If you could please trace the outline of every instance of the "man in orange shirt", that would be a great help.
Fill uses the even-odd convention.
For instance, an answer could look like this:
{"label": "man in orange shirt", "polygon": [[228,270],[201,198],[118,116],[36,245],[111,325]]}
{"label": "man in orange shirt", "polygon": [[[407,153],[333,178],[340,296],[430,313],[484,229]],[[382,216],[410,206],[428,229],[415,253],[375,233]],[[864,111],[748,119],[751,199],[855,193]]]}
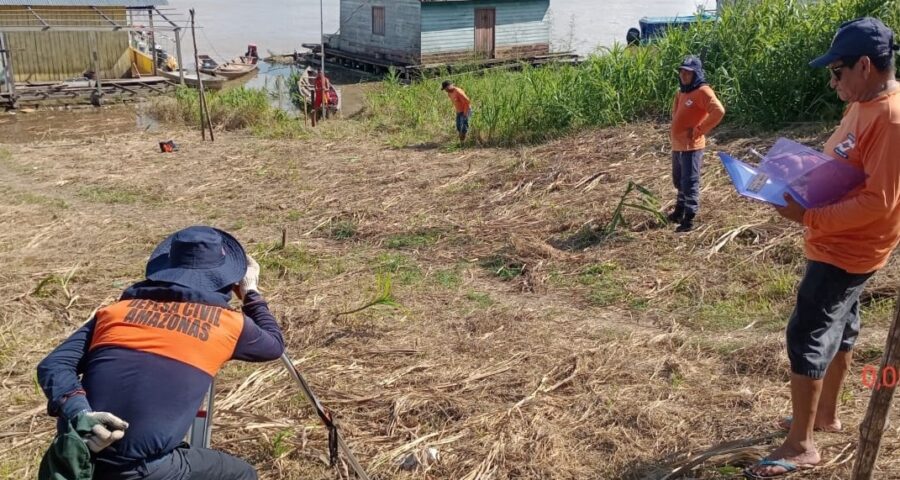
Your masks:
{"label": "man in orange shirt", "polygon": [[470,100],[464,91],[460,88],[456,86],[449,80],[445,80],[442,84],[442,90],[447,93],[455,108],[456,112],[456,128],[458,132],[460,144],[463,144],[467,135],[469,118],[471,114],[471,104]]}
{"label": "man in orange shirt", "polygon": [[718,125],[724,116],[725,110],[713,91],[706,82],[701,60],[694,56],[687,56],[679,68],[680,88],[674,99],[670,137],[672,148],[672,172],[673,182],[678,192],[675,209],[667,216],[671,222],[680,223],[676,232],[688,232],[694,228],[694,220],[699,208],[700,182],[700,173],[706,140],[705,135]]}
{"label": "man in orange shirt", "polygon": [[806,271],[798,289],[797,304],[786,328],[787,348],[791,366],[791,390],[793,417],[783,420],[781,425],[790,431],[782,445],[744,474],[751,478],[770,478],[820,463],[821,459],[813,440],[813,430],[839,432],[843,426],[837,416],[837,402],[851,362],[853,347],[859,332],[859,297],[868,279],[885,264],[900,239],[900,130],[900,85],[896,78],[894,33],[879,20],[867,17],[844,23],[835,36],[828,52],[809,64],[814,67],[827,67],[831,73],[830,85],[848,106],[840,125],[825,145],[825,153],[863,169],[868,176],[864,185],[832,205],[806,210],[787,194],[787,205],[777,209],[782,216],[805,226],[805,250],[808,261]]}
{"label": "man in orange shirt", "polygon": [[324,117],[325,115],[325,111],[328,107],[328,102],[327,95],[330,88],[330,80],[325,76],[324,72],[315,72],[315,76],[313,98],[312,126],[315,127],[320,114]]}

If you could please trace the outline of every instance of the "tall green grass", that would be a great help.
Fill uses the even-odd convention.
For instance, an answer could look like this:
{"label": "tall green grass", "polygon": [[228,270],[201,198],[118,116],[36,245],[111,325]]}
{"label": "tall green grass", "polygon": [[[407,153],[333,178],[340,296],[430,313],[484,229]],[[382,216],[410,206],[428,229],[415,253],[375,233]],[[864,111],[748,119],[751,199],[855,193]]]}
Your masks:
{"label": "tall green grass", "polygon": [[[641,119],[668,116],[677,86],[677,67],[686,54],[697,54],[704,60],[708,80],[727,108],[726,120],[749,127],[776,128],[792,122],[837,119],[843,107],[828,86],[827,71],[808,68],[808,62],[826,50],[839,24],[846,20],[868,15],[879,17],[896,30],[900,27],[900,2],[896,0],[832,0],[815,2],[794,0],[740,0],[723,11],[718,22],[699,23],[686,30],[674,29],[651,46],[603,49],[578,66],[523,67],[521,71],[489,71],[482,74],[468,73],[453,78],[473,99],[472,136],[482,143],[500,145],[542,141],[585,126],[608,126]],[[451,138],[453,112],[447,97],[440,90],[441,78],[428,78],[406,86],[394,75],[368,97],[373,127],[390,135],[395,143],[410,143]]]}
{"label": "tall green grass", "polygon": [[[215,128],[227,130],[251,129],[256,135],[271,138],[305,137],[307,133],[301,120],[271,104],[267,90],[240,87],[223,91],[206,93],[210,119]],[[163,97],[151,105],[151,113],[164,121],[179,121],[192,125],[200,125],[200,116],[199,95],[197,90],[183,86],[176,89],[174,97]]]}

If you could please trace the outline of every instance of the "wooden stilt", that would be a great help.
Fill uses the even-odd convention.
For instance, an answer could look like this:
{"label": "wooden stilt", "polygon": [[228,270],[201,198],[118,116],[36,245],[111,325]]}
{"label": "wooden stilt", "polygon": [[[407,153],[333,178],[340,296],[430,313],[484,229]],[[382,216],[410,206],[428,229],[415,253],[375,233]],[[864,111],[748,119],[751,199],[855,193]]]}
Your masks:
{"label": "wooden stilt", "polygon": [[191,27],[195,64],[195,68],[198,81],[199,101],[201,111],[200,114],[202,137],[205,140],[206,127],[209,129],[210,141],[214,141],[214,135],[213,131],[207,103],[206,102],[204,86],[199,68],[199,59],[196,42],[195,19],[195,13],[194,9],[190,9]]}
{"label": "wooden stilt", "polygon": [[[900,368],[900,291],[898,291],[893,320],[887,339],[882,361],[874,383],[872,395],[870,399],[866,415],[860,427],[859,445],[852,475],[852,480],[868,480],[872,479],[879,450],[897,382],[896,374]],[[894,383],[885,384],[885,381]]]}

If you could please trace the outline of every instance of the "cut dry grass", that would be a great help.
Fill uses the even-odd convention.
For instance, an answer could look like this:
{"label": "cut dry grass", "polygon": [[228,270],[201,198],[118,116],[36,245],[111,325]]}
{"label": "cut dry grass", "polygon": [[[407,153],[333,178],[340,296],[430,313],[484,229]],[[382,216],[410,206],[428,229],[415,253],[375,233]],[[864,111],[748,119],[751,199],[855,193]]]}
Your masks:
{"label": "cut dry grass", "polygon": [[[268,141],[235,134],[223,135],[213,144],[198,142],[196,133],[173,130],[162,134],[181,141],[178,154],[160,155],[152,148],[160,135],[128,134],[73,149],[73,140],[2,146],[12,155],[1,163],[0,188],[64,201],[70,208],[48,208],[39,202],[16,201],[0,203],[0,219],[17,227],[0,232],[0,285],[6,293],[0,313],[1,428],[22,435],[0,438],[0,473],[9,478],[31,478],[54,429],[33,376],[36,362],[102,304],[111,303],[125,286],[141,277],[147,254],[173,229],[197,223],[242,227],[235,233],[263,263],[262,287],[282,326],[290,353],[324,404],[335,412],[349,444],[375,478],[489,479],[494,478],[659,479],[686,465],[686,478],[725,478],[772,447],[773,421],[790,411],[781,331],[802,266],[799,229],[779,219],[768,208],[737,199],[716,161],[707,156],[699,230],[677,237],[669,229],[653,228],[653,215],[633,209],[623,212],[628,225],[600,244],[577,250],[557,250],[552,243],[575,235],[586,225],[608,222],[629,180],[640,183],[670,205],[669,160],[663,126],[640,124],[616,129],[591,131],[535,148],[447,151],[387,150],[359,132],[344,140]],[[233,364],[220,373],[213,446],[240,455],[256,465],[264,479],[335,478],[323,463],[327,435],[279,364]],[[874,364],[882,346],[889,309],[878,294],[894,285],[900,272],[893,262],[869,286],[860,360]],[[819,437],[827,465],[793,478],[847,479],[855,436],[849,433]],[[856,366],[842,398],[841,412],[848,432],[855,432],[868,398]],[[109,202],[80,192],[116,184],[159,195],[160,201]],[[878,478],[891,478],[900,468],[897,426],[884,439]],[[775,138],[740,138],[740,132],[720,133],[721,148],[734,153],[770,145]],[[400,469],[397,461],[414,453],[422,460],[435,448],[439,458],[411,473]],[[813,146],[822,140],[823,127],[790,132]],[[403,308],[377,306],[339,315],[388,296]],[[378,275],[391,275],[391,289],[376,288]],[[109,160],[112,149],[127,157],[127,167]],[[708,458],[695,455],[723,442]],[[287,244],[279,249],[282,227],[287,228]]]}

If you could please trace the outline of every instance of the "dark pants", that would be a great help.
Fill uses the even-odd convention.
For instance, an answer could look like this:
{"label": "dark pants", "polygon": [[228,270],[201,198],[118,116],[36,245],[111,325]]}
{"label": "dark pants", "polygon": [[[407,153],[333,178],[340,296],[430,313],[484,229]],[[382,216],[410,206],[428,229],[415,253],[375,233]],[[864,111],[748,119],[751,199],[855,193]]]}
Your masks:
{"label": "dark pants", "polygon": [[165,457],[125,471],[111,470],[98,463],[93,480],[257,480],[257,475],[255,470],[251,465],[240,459],[219,451],[201,448],[179,447]]}
{"label": "dark pants", "polygon": [[787,350],[792,372],[815,379],[821,379],[838,351],[851,351],[860,331],[859,298],[867,281],[875,273],[857,274],[849,273],[838,267],[825,263],[810,260],[798,289],[797,302],[786,329]]}
{"label": "dark pants", "polygon": [[469,127],[469,112],[463,113],[458,111],[456,118],[456,128],[459,134],[467,134]]}
{"label": "dark pants", "polygon": [[696,150],[694,151],[672,152],[672,175],[674,186],[678,190],[677,199],[676,210],[684,212],[686,216],[693,218],[697,213],[699,209],[700,185],[700,174],[704,150]]}

